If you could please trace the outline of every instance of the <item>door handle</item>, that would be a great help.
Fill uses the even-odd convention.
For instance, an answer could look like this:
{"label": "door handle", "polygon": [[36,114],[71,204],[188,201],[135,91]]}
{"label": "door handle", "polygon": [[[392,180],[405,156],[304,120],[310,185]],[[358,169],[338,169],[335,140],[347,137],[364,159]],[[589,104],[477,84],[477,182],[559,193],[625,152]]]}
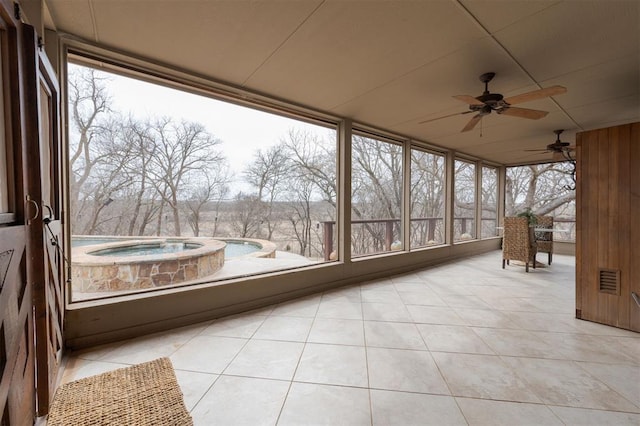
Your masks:
{"label": "door handle", "polygon": [[50,223],[54,220],[54,215],[53,211],[51,207],[45,204],[43,204],[43,207],[47,210],[47,214],[45,217],[43,213],[43,221],[45,224],[46,225]]}
{"label": "door handle", "polygon": [[638,295],[634,292],[632,292],[631,295],[633,299],[640,308],[640,299]]}
{"label": "door handle", "polygon": [[34,206],[35,210],[33,217],[27,219],[27,225],[31,225],[32,222],[37,219],[40,213],[40,211],[38,203],[33,199],[32,199],[30,195],[26,195],[26,203],[30,203]]}

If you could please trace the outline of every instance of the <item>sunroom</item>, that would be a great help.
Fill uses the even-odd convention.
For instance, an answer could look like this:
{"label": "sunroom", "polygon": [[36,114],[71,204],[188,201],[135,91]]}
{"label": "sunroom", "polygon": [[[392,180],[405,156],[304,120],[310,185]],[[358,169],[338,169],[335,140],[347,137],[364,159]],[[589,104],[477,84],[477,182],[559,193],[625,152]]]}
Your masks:
{"label": "sunroom", "polygon": [[[3,419],[12,424],[45,415],[60,383],[164,355],[171,359],[190,412],[198,424],[336,424],[444,423],[481,424],[487,411],[503,422],[520,424],[529,414],[543,423],[577,424],[590,416],[620,424],[637,422],[640,406],[632,381],[640,376],[640,326],[638,229],[632,225],[640,204],[634,182],[640,182],[638,2],[349,2],[335,1],[198,2],[2,1],[2,56],[4,115],[0,189],[1,251],[7,253],[3,294]],[[513,262],[504,270],[500,266],[503,220],[527,210],[554,217],[554,258],[538,255],[538,268],[527,271]],[[256,418],[244,416],[241,402],[256,399]],[[565,383],[577,383],[579,398],[565,397]],[[553,371],[560,378],[562,391],[553,395]],[[235,391],[241,397],[233,403],[224,400]],[[431,421],[426,412],[439,407]],[[287,368],[272,367],[278,358]]]}

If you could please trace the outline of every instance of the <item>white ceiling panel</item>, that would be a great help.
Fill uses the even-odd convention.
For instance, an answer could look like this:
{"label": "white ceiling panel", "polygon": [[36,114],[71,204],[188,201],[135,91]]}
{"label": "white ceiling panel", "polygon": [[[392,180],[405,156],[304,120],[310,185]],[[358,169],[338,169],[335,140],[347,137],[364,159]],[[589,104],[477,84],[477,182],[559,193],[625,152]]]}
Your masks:
{"label": "white ceiling panel", "polygon": [[640,1],[591,1],[586,0],[561,2],[515,24],[494,35],[529,73],[538,81],[543,81],[628,55],[637,54],[640,47],[640,38],[638,34],[638,25]]}
{"label": "white ceiling panel", "polygon": [[[566,136],[579,131],[640,120],[640,1],[597,0],[517,1],[467,0],[394,1],[288,0],[243,1],[227,0],[159,1],[45,0],[51,13],[50,27],[103,45],[290,102],[345,117],[409,137],[504,164],[521,164],[532,156],[522,150],[541,148],[554,141],[553,129],[567,129]],[[471,132],[459,133],[473,114],[461,115],[421,124],[423,120],[466,111],[467,105],[451,97],[460,94],[479,96],[484,88],[477,76],[489,71],[498,73],[489,86],[491,93],[501,93],[506,97],[559,84],[569,89],[566,94],[517,106],[550,111],[540,121],[490,114]]]}
{"label": "white ceiling panel", "polygon": [[[474,26],[470,26],[453,2],[357,2],[334,1],[324,3],[308,21],[247,82],[247,86],[262,91],[275,91],[285,98],[308,98],[308,103],[325,109],[332,109],[401,77],[415,69],[464,47],[484,35]],[[283,80],[283,74],[291,77]]]}
{"label": "white ceiling panel", "polygon": [[518,24],[521,20],[533,15],[558,3],[558,0],[514,1],[505,2],[507,1],[485,0],[462,0],[461,3],[489,32],[494,33],[507,27]]}
{"label": "white ceiling panel", "polygon": [[99,41],[112,46],[125,49],[139,55],[158,60],[208,76],[240,85],[256,71],[265,60],[276,51],[321,2],[317,1],[287,2],[287,7],[275,8],[267,2],[242,1],[94,1],[93,5]]}

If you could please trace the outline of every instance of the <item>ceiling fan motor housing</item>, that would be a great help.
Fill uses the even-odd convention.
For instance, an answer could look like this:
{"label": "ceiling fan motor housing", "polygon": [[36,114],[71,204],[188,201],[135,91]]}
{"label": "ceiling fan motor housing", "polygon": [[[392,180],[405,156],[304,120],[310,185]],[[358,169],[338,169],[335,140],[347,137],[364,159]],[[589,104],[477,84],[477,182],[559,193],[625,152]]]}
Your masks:
{"label": "ceiling fan motor housing", "polygon": [[485,92],[481,95],[475,98],[485,105],[469,105],[470,110],[486,114],[489,114],[492,110],[499,111],[509,106],[503,100],[503,94]]}

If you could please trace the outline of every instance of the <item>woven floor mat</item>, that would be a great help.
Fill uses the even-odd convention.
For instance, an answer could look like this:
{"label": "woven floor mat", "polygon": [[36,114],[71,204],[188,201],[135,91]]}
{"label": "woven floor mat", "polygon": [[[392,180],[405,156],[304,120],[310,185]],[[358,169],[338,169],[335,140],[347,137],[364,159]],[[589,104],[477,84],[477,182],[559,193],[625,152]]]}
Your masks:
{"label": "woven floor mat", "polygon": [[168,358],[161,358],[156,360],[113,371],[67,383],[58,388],[51,406],[46,426],[131,425],[168,426],[192,426],[193,422],[187,410],[171,363]]}

